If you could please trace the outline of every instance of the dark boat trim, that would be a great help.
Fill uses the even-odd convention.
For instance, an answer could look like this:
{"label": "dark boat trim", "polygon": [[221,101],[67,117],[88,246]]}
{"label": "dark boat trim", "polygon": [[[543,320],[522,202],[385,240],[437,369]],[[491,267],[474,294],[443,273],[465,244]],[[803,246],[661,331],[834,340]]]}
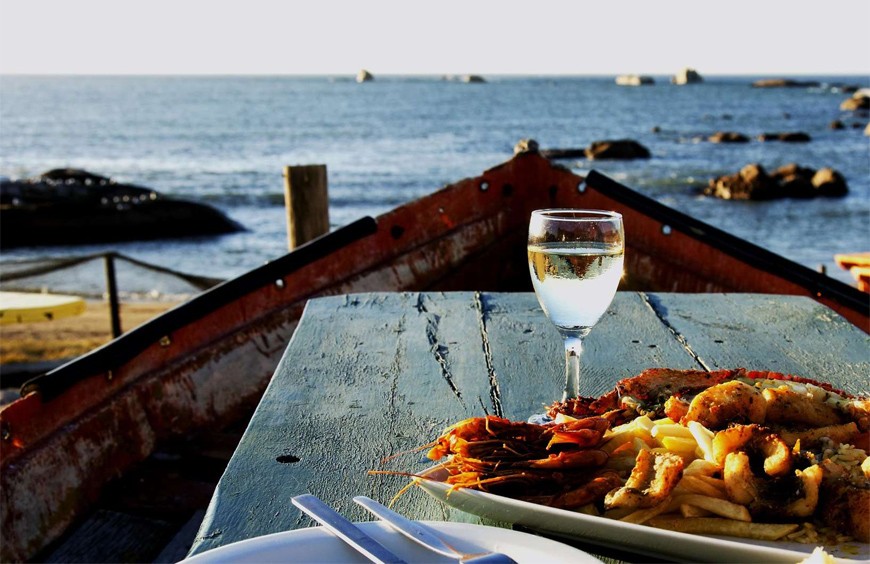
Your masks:
{"label": "dark boat trim", "polygon": [[592,169],[586,177],[586,184],[605,195],[613,198],[661,222],[732,256],[758,269],[795,282],[817,297],[825,296],[865,316],[870,316],[870,301],[867,294],[854,287],[790,260],[761,247],[664,205],[619,183]]}
{"label": "dark boat trim", "polygon": [[45,402],[57,397],[75,383],[105,370],[107,366],[114,366],[122,364],[133,358],[156,341],[180,327],[196,321],[208,313],[231,302],[239,297],[276,281],[313,262],[337,250],[375,233],[378,229],[375,218],[365,217],[300,246],[286,255],[219,285],[174,308],[99,348],[45,374],[26,381],[21,388],[21,396],[38,391]]}

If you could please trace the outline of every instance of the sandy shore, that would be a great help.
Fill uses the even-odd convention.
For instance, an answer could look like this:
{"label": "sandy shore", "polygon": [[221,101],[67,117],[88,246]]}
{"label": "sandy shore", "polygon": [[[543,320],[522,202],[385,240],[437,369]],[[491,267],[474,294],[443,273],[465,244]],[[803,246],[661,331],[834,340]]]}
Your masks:
{"label": "sandy shore", "polygon": [[[85,353],[111,340],[111,322],[108,303],[100,301],[88,301],[85,312],[78,316],[52,321],[32,323],[4,325],[0,326],[0,364],[36,362],[72,358]],[[121,304],[121,327],[123,331],[129,331],[178,304],[171,302],[130,302]]]}

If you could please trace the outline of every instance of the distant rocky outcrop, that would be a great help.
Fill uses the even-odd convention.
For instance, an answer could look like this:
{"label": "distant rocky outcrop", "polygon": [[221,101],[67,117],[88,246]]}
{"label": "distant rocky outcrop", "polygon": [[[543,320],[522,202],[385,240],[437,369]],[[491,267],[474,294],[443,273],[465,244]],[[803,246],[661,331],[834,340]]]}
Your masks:
{"label": "distant rocky outcrop", "polygon": [[441,80],[449,82],[476,83],[486,83],[487,81],[483,76],[474,74],[465,74],[463,75],[442,75]]}
{"label": "distant rocky outcrop", "polygon": [[866,89],[859,89],[851,97],[843,101],[840,106],[840,110],[847,111],[863,111],[870,110],[870,90]]}
{"label": "distant rocky outcrop", "polygon": [[672,83],[678,85],[695,84],[703,82],[703,79],[699,73],[694,69],[686,67],[673,76],[671,80]]}
{"label": "distant rocky outcrop", "polygon": [[375,80],[374,77],[368,70],[362,69],[358,73],[356,77],[356,82],[361,83]]}
{"label": "distant rocky outcrop", "polygon": [[762,133],[756,138],[760,141],[765,142],[770,141],[793,142],[807,142],[811,141],[810,135],[804,132],[779,132],[777,133]]}
{"label": "distant rocky outcrop", "polygon": [[161,239],[224,234],[244,230],[241,226],[216,209],[200,203],[166,197],[151,189],[129,184],[119,183],[109,178],[78,169],[54,169],[33,178],[0,181],[0,247],[52,245],[72,245],[124,241]]}
{"label": "distant rocky outcrop", "polygon": [[708,137],[708,141],[714,143],[747,143],[750,139],[745,135],[737,132],[723,131],[719,131]]}
{"label": "distant rocky outcrop", "polygon": [[625,160],[651,158],[651,153],[647,148],[638,142],[630,139],[622,139],[620,140],[609,140],[595,141],[585,148],[557,148],[540,150],[540,154],[549,159],[586,158],[592,160],[616,159]]}
{"label": "distant rocky outcrop", "polygon": [[774,79],[766,79],[758,80],[752,83],[752,86],[758,88],[780,88],[784,87],[789,88],[801,88],[820,87],[821,83],[817,81],[802,81],[787,79],[776,78]]}
{"label": "distant rocky outcrop", "polygon": [[533,139],[520,139],[514,147],[514,155],[517,155],[525,153],[539,153],[539,145],[537,141]]}
{"label": "distant rocky outcrop", "polygon": [[584,151],[586,157],[591,160],[606,159],[618,159],[622,160],[637,159],[646,159],[651,157],[650,151],[644,146],[636,141],[628,139],[622,139],[620,140],[608,140],[596,141],[590,144]]}
{"label": "distant rocky outcrop", "polygon": [[731,200],[768,200],[786,198],[840,197],[848,194],[848,188],[844,178],[840,173],[830,168],[814,169],[792,163],[779,168],[769,175],[760,164],[753,163],[745,166],[735,174],[722,176],[711,180],[702,192],[706,195]]}
{"label": "distant rocky outcrop", "polygon": [[654,85],[654,79],[650,76],[630,74],[628,75],[621,75],[616,77],[615,81],[617,85],[626,86]]}

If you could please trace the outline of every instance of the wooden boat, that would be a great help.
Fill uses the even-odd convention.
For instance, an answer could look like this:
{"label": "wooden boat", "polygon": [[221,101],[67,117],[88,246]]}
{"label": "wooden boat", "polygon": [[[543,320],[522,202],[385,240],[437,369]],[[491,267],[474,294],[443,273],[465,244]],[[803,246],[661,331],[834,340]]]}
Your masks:
{"label": "wooden boat", "polygon": [[2,439],[0,495],[2,502],[2,561],[30,559],[88,509],[106,483],[149,455],[159,443],[220,426],[248,413],[262,393],[293,332],[307,299],[317,296],[368,291],[472,290],[491,291],[530,291],[525,245],[528,218],[534,208],[568,207],[610,209],[624,214],[627,244],[624,289],[684,292],[760,292],[811,296],[867,330],[870,313],[865,293],[766,251],[658,203],[592,171],[585,179],[531,151],[523,153],[475,178],[465,179],[378,217],[361,219],[296,249],[285,256],[216,287],[93,352],[23,385],[21,398],[0,412]]}

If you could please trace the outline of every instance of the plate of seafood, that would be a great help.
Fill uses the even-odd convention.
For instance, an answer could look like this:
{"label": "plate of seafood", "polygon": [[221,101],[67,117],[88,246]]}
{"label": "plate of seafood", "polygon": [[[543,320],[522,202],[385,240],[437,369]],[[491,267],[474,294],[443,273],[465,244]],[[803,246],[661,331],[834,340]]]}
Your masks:
{"label": "plate of seafood", "polygon": [[467,419],[447,428],[432,444],[427,457],[438,464],[415,476],[416,485],[446,504],[469,513],[592,544],[649,556],[717,562],[742,561],[800,562],[815,554],[847,561],[870,560],[870,401],[803,377],[739,369],[708,372],[684,370],[652,369],[622,381],[606,395],[554,404],[550,409],[551,423],[538,425],[490,416]]}

